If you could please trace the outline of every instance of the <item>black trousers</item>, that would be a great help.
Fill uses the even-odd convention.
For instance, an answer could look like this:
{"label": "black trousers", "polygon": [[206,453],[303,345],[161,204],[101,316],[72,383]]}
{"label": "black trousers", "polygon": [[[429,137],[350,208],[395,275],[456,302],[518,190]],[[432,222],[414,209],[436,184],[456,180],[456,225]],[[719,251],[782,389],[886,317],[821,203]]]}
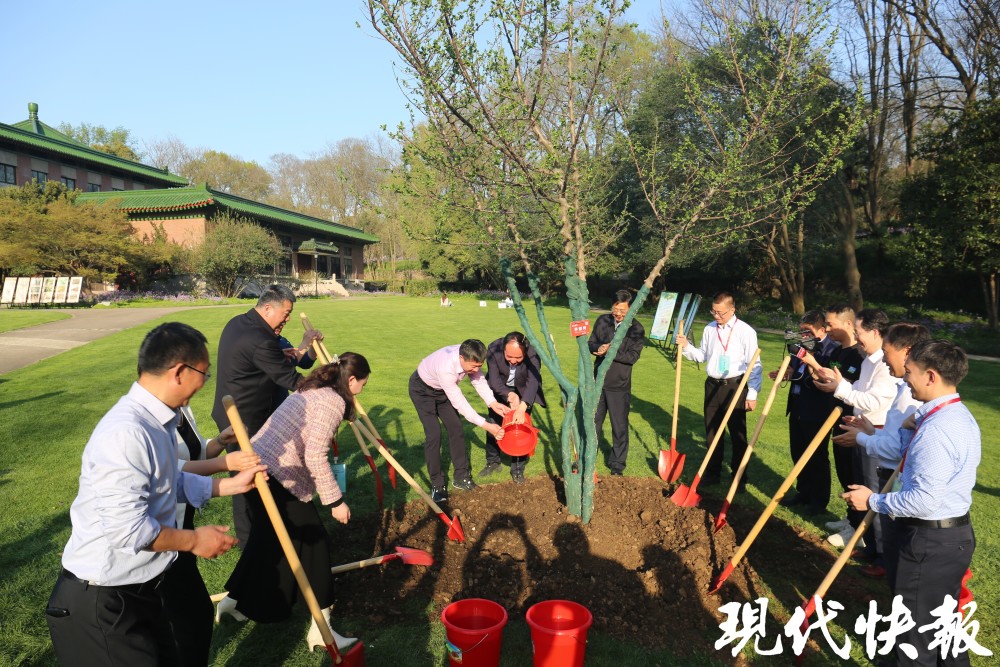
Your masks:
{"label": "black trousers", "polygon": [[897,642],[908,643],[918,650],[918,658],[910,660],[897,646],[896,657],[900,667],[945,665],[966,666],[970,664],[968,651],[953,658],[950,653],[942,660],[939,647],[932,651],[927,648],[934,637],[934,631],[918,632],[919,627],[935,622],[931,611],[941,606],[947,594],[957,602],[960,592],[961,580],[970,565],[975,547],[975,536],[971,525],[942,528],[918,527],[901,523],[899,527],[899,554],[896,574],[895,591],[912,614],[915,627],[898,637]]}
{"label": "black trousers", "polygon": [[191,552],[179,552],[178,557],[166,574],[162,586],[162,599],[172,629],[178,657],[177,665],[187,667],[203,667],[208,664],[213,628],[214,608],[197,566],[197,558]]}
{"label": "black trousers", "polygon": [[[831,488],[831,474],[829,452],[831,433],[827,432],[823,440],[798,476],[796,490],[812,509],[825,510],[830,500]],[[790,451],[793,464],[797,463],[823,425],[823,422],[805,421],[797,419],[793,413],[789,418]]]}
{"label": "black trousers", "polygon": [[[279,622],[288,618],[299,595],[298,586],[278,539],[259,493],[254,489],[246,494],[253,519],[253,529],[249,540],[225,587],[237,602],[237,609],[251,619],[263,623]],[[293,545],[321,608],[326,608],[334,604],[332,565],[327,533],[314,503],[301,501],[286,490],[272,474],[268,484]]]}
{"label": "black trousers", "polygon": [[441,421],[448,435],[449,450],[454,471],[453,477],[457,480],[471,478],[470,467],[464,434],[462,419],[443,390],[434,389],[422,381],[415,371],[409,379],[409,396],[416,409],[425,433],[424,456],[431,483],[435,488],[444,488],[446,484],[446,477],[442,469],[441,450]]}
{"label": "black trousers", "polygon": [[630,411],[631,395],[630,390],[620,391],[603,390],[596,408],[595,421],[598,437],[602,433],[605,416],[610,415],[612,431],[612,446],[607,462],[608,466],[612,472],[622,472],[626,466],[629,446],[629,436],[628,423]]}
{"label": "black trousers", "polygon": [[[248,542],[252,524],[251,514],[246,499],[245,494],[240,494],[231,496],[233,517],[233,528],[238,541],[237,547],[242,550]],[[239,444],[234,442],[226,447],[227,453],[232,453],[240,450]],[[230,471],[230,477],[237,475],[239,471]]]}
{"label": "black trousers", "polygon": [[[739,385],[741,377],[728,379],[724,384],[707,377],[705,385],[704,416],[707,442],[705,446],[709,446],[722,426],[722,421]],[[730,465],[732,472],[737,470],[747,448],[746,415],[745,404],[748,388],[744,387],[742,394],[731,416],[727,426],[732,443]],[[723,434],[716,449],[713,454],[706,469],[705,478],[720,478],[724,455],[725,435]],[[747,480],[748,476],[744,474],[743,481]]]}
{"label": "black trousers", "polygon": [[[486,456],[486,460],[488,464],[501,464],[501,450],[493,434],[487,433],[485,448]],[[520,456],[511,456],[511,467],[510,471],[512,475],[518,474],[522,474],[530,457],[526,455]],[[488,410],[487,421],[495,424],[502,425],[503,418],[492,410]],[[529,406],[526,410],[527,415],[531,413],[532,406]],[[500,401],[506,405],[506,401]],[[510,390],[516,393],[515,389]]]}
{"label": "black trousers", "polygon": [[[863,482],[854,480],[854,464],[853,460],[854,456],[853,452],[855,448],[833,445],[833,460],[838,482],[845,493],[848,489],[849,485]],[[838,426],[834,426],[833,433],[834,437],[845,432]]]}
{"label": "black trousers", "polygon": [[178,664],[173,637],[161,597],[162,585],[124,586],[92,586],[61,574],[49,599],[46,616],[53,645],[59,664],[63,667],[102,667],[123,665],[142,667],[169,667]]}

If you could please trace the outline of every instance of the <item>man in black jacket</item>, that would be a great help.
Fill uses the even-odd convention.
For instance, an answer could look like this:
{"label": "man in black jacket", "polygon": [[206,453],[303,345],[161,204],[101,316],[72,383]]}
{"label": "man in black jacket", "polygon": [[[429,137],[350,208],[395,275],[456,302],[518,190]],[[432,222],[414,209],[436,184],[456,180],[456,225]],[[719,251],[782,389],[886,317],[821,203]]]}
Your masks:
{"label": "man in black jacket", "polygon": [[[523,423],[525,413],[529,413],[535,404],[546,408],[542,392],[540,371],[541,365],[537,352],[529,346],[523,333],[515,331],[490,343],[487,352],[487,382],[497,401],[514,409],[513,423]],[[501,471],[500,449],[494,436],[488,433],[486,443],[486,465],[478,476],[486,477]],[[524,471],[529,456],[511,456],[511,476],[515,483],[523,483]],[[498,424],[502,424],[502,418],[491,410],[487,416],[488,420]]]}
{"label": "man in black jacket", "polygon": [[[275,332],[289,320],[296,297],[293,292],[283,285],[273,284],[264,290],[254,308],[231,319],[222,331],[217,357],[217,382],[212,417],[221,431],[230,425],[222,401],[223,396],[231,394],[250,438],[256,433],[291,391],[295,390],[302,378],[294,364],[288,362]],[[249,535],[250,522],[245,500],[240,496],[233,501],[234,525],[241,547]],[[322,340],[322,334],[314,330],[305,333],[300,347],[310,350],[313,338]],[[238,444],[234,443],[228,451],[238,450]]]}
{"label": "man in black jacket", "polygon": [[[595,417],[598,434],[602,431],[605,415],[610,413],[612,428],[613,446],[607,463],[612,475],[621,476],[626,465],[629,443],[628,420],[631,398],[631,377],[633,364],[639,359],[644,343],[645,332],[643,327],[637,320],[633,320],[606,375]],[[596,321],[588,343],[591,353],[595,355],[595,375],[609,347],[616,330],[625,318],[632,297],[629,292],[622,290],[617,292],[609,314],[602,315]]]}

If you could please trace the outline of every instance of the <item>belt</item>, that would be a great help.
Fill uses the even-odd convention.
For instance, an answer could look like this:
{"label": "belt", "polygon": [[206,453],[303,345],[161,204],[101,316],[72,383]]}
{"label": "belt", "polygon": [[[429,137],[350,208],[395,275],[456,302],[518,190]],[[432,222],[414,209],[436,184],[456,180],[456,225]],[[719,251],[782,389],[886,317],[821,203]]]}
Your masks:
{"label": "belt", "polygon": [[742,379],[743,374],[739,374],[741,375],[729,378],[714,378],[710,376],[707,377],[707,381],[711,384],[719,386],[725,386],[731,384],[738,385]]}
{"label": "belt", "polygon": [[101,585],[91,581],[81,579],[69,570],[63,568],[61,573],[63,578],[73,581],[87,587],[113,589],[127,591],[136,594],[147,594],[155,591],[164,579],[165,573],[161,574],[154,578],[146,582],[132,584],[112,585]]}
{"label": "belt", "polygon": [[889,469],[881,467],[877,467],[877,474],[880,481],[887,481],[892,475],[896,471],[893,469]]}
{"label": "belt", "polygon": [[917,527],[940,528],[949,528],[970,525],[970,516],[967,512],[965,515],[959,517],[936,520],[931,520],[906,517],[898,517],[898,520],[904,524]]}

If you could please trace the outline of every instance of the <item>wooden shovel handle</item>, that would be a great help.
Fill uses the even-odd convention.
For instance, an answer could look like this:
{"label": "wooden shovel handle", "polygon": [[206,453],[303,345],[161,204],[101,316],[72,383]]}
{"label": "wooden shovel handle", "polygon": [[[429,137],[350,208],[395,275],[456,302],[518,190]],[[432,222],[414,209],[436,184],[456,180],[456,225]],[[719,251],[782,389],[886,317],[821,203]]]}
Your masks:
{"label": "wooden shovel handle", "polygon": [[[850,557],[855,547],[863,535],[873,522],[877,512],[869,509],[860,525],[858,526],[850,540],[845,545],[840,555],[815,592],[813,596],[823,598],[838,575]],[[899,475],[898,466],[882,488],[881,493],[890,493]]]}
{"label": "wooden shovel handle", "polygon": [[765,524],[777,507],[782,498],[795,481],[813,454],[824,440],[842,414],[842,408],[836,407],[831,413],[809,445],[794,466],[773,497],[771,501],[732,558],[731,563],[734,568],[743,557]]}
{"label": "wooden shovel handle", "polygon": [[715,436],[697,473],[697,477],[701,478],[707,468],[713,452],[725,431],[726,427],[731,416],[742,396],[742,392],[748,381],[754,365],[759,357],[761,350],[756,349],[733,397]]}
{"label": "wooden shovel handle", "polygon": [[760,417],[756,425],[744,454],[726,497],[726,502],[731,503],[734,497],[740,481],[752,455],[755,446],[769,413],[775,397],[777,389],[791,360],[791,356],[785,356],[772,386]]}
{"label": "wooden shovel handle", "polygon": [[374,435],[377,440],[385,442],[370,419],[367,413],[356,396],[355,396],[353,400],[354,407],[357,414],[363,421],[370,433]]}
{"label": "wooden shovel handle", "polygon": [[[258,472],[255,477],[255,486],[260,495],[286,558],[309,610],[319,629],[324,642],[332,651],[336,664],[340,664],[342,660],[337,650],[335,641],[329,626],[323,615],[317,599],[301,563],[263,474]],[[246,453],[253,453],[250,439],[233,400],[230,395],[225,395],[222,400],[228,418],[232,426],[241,450]]]}
{"label": "wooden shovel handle", "polygon": [[391,558],[396,558],[397,556],[393,554],[391,555],[383,555],[355,562],[331,567],[331,573],[335,574],[380,564]]}
{"label": "wooden shovel handle", "polygon": [[[680,345],[677,345],[677,352],[675,378],[672,424],[671,439],[672,447],[676,440],[678,424],[679,396],[681,382],[682,368],[683,351]],[[683,334],[685,322],[682,318],[679,323],[679,327],[678,332]]]}
{"label": "wooden shovel handle", "polygon": [[[312,347],[317,359],[322,364],[328,364],[332,362],[332,357],[329,353],[323,341],[317,340],[312,340]],[[313,328],[305,312],[299,314],[304,328],[307,332],[313,330]]]}
{"label": "wooden shovel handle", "polygon": [[369,440],[371,445],[376,447],[381,454],[400,474],[433,510],[438,514],[444,514],[443,510],[433,500],[430,496],[398,462],[364,425],[355,422],[354,424]]}

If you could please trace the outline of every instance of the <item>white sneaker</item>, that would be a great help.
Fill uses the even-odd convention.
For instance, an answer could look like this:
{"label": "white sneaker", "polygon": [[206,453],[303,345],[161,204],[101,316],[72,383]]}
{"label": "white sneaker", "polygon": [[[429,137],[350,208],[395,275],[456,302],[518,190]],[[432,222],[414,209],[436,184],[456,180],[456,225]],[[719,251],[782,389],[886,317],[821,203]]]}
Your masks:
{"label": "white sneaker", "polygon": [[[315,620],[313,618],[311,624],[306,641],[310,652],[313,652],[315,647],[325,647],[326,645],[322,638],[322,634]],[[342,636],[331,628],[331,632],[333,636],[338,651],[341,652],[348,647],[357,642],[356,638]],[[329,619],[330,609],[323,609],[323,615],[329,625]]]}
{"label": "white sneaker", "polygon": [[848,527],[827,537],[827,541],[832,545],[839,548],[843,548],[850,540],[855,532],[854,528],[848,525]]}
{"label": "white sneaker", "polygon": [[243,622],[247,621],[247,617],[236,609],[237,602],[234,598],[227,596],[219,601],[216,608],[215,617],[215,624],[220,623],[223,615],[228,614],[235,620],[239,622]]}
{"label": "white sneaker", "polygon": [[835,532],[839,532],[843,530],[849,526],[849,522],[846,518],[838,521],[827,522],[825,525],[825,528],[830,531]]}

